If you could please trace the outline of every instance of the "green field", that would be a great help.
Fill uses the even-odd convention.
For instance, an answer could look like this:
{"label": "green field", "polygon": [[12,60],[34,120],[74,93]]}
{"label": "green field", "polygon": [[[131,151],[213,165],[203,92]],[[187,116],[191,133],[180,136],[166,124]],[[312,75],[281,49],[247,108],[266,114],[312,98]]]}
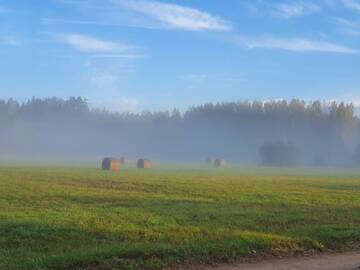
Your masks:
{"label": "green field", "polygon": [[354,247],[360,243],[360,173],[347,171],[322,171],[314,169],[294,170],[283,170],[248,168],[237,168],[217,169],[191,165],[173,166],[168,165],[153,170],[141,171],[128,167],[120,173],[105,172],[98,169],[9,166],[0,168],[0,269],[160,269],[169,264],[188,262],[199,262],[228,261],[257,252],[277,252],[336,249]]}

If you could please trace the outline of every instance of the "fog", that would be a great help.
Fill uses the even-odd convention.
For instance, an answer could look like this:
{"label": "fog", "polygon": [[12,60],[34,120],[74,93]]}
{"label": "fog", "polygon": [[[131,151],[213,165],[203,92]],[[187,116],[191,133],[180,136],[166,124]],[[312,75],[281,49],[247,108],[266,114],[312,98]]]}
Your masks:
{"label": "fog", "polygon": [[105,157],[119,157],[123,156],[133,159],[140,157],[169,162],[204,162],[207,157],[225,159],[230,163],[258,164],[262,161],[258,151],[264,143],[275,142],[290,143],[298,149],[299,157],[297,165],[352,166],[354,151],[360,142],[359,129],[359,119],[355,116],[352,104],[337,103],[307,102],[295,99],[291,101],[254,101],[250,102],[244,101],[213,104],[196,105],[181,113],[176,110],[169,112],[144,112],[139,114],[110,112],[102,109],[91,109],[84,98],[72,98],[65,100],[56,98],[42,99],[34,99],[21,103],[14,100],[0,100],[0,157],[2,161],[19,160],[23,161],[50,160],[95,160]]}

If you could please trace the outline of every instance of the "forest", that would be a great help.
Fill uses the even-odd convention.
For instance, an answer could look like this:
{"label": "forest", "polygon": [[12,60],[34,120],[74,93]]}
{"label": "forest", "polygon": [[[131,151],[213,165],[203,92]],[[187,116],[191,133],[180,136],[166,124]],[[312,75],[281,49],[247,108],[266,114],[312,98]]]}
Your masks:
{"label": "forest", "polygon": [[74,97],[64,99],[52,97],[43,99],[33,98],[25,102],[19,102],[13,99],[0,100],[0,156],[2,160],[54,159],[61,160],[93,159],[108,156],[144,157],[166,161],[183,162],[202,162],[208,157],[220,157],[235,163],[260,164],[260,150],[263,145],[270,142],[290,143],[299,149],[298,165],[345,166],[353,166],[354,154],[360,142],[360,125],[352,104],[343,103],[314,101],[308,102],[301,100],[246,101],[214,103],[193,106],[182,112],[178,110],[153,112],[148,110],[141,113],[118,113],[99,108],[91,108],[86,99],[81,97]]}

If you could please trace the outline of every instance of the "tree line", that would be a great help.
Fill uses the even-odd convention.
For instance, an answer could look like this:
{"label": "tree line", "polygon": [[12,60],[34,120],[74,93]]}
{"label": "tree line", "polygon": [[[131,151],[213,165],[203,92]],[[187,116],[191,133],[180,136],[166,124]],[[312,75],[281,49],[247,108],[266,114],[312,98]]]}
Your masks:
{"label": "tree line", "polygon": [[2,158],[13,157],[52,157],[67,158],[96,157],[112,155],[117,156],[139,156],[177,161],[188,160],[202,160],[206,157],[219,157],[236,162],[259,163],[261,158],[261,148],[266,144],[269,150],[269,143],[292,144],[299,150],[298,163],[304,164],[335,165],[348,165],[352,162],[355,149],[360,142],[360,129],[359,120],[355,114],[353,105],[340,102],[327,103],[319,101],[306,102],[302,100],[245,101],[233,102],[211,103],[193,106],[183,112],[175,109],[171,111],[145,111],[141,113],[118,113],[96,108],[91,108],[85,98],[75,97],[65,99],[55,98],[42,99],[34,98],[25,102],[19,102],[13,99],[0,100],[0,154]]}

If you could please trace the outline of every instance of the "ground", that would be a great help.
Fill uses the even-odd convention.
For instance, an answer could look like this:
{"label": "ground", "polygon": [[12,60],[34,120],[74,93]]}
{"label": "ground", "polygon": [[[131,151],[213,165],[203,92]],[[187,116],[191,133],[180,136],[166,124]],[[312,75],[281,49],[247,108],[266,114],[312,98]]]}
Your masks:
{"label": "ground", "polygon": [[335,254],[331,254],[311,256],[305,256],[282,258],[270,259],[264,260],[257,262],[246,263],[228,264],[220,265],[216,267],[197,266],[190,268],[189,267],[179,268],[178,270],[240,270],[360,270],[360,252],[348,252],[350,253]]}
{"label": "ground", "polygon": [[177,265],[205,263],[233,262],[240,258],[262,254],[301,254],[306,252],[351,249],[357,248],[360,241],[360,172],[347,170],[289,169],[243,168],[232,166],[225,168],[210,168],[204,165],[157,165],[155,170],[138,170],[129,166],[119,173],[102,171],[98,168],[30,166],[0,166],[0,269],[160,269]]}

